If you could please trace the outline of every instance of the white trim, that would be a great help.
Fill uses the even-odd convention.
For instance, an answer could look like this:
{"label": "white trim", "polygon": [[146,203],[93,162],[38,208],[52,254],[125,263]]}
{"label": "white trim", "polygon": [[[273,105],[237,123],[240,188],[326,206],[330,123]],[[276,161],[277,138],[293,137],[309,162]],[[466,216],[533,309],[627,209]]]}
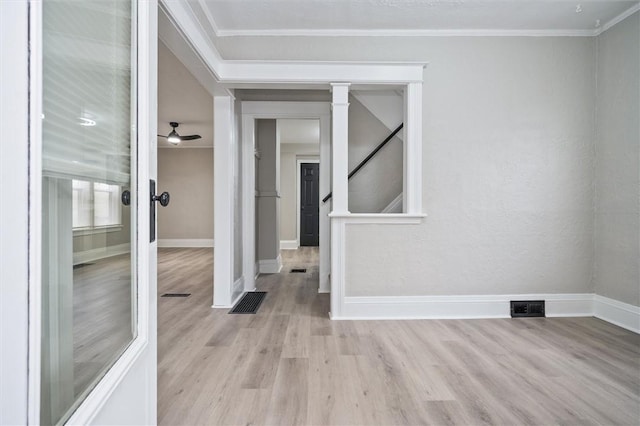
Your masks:
{"label": "white trim", "polygon": [[[232,300],[238,300],[239,297],[244,293],[245,289],[244,277],[241,277],[235,281],[233,285],[232,292]],[[233,301],[232,306],[236,303],[234,302]]]}
{"label": "white trim", "polygon": [[280,240],[280,249],[283,250],[294,250],[299,248],[299,244],[297,240]]}
{"label": "white trim", "polygon": [[328,216],[332,218],[338,218],[345,219],[347,224],[420,224],[427,215],[425,214],[407,214],[401,213],[397,214],[379,213],[352,213],[342,214],[332,213]]}
{"label": "white trim", "polygon": [[610,20],[600,27],[601,28],[596,29],[593,35],[597,36],[601,34],[611,28],[636,12],[640,10],[640,3],[637,3],[619,15]]}
{"label": "white trim", "polygon": [[344,306],[345,298],[344,298],[346,267],[346,240],[346,219],[343,217],[334,217],[331,217],[331,281],[330,312],[329,314],[332,319],[337,318],[343,318]]}
{"label": "white trim", "polygon": [[260,274],[269,274],[280,273],[283,267],[281,254],[275,259],[262,259],[258,261]]}
{"label": "white trim", "polygon": [[[300,246],[300,211],[301,201],[300,196],[301,188],[300,183],[301,168],[301,164],[306,163],[312,163],[319,164],[320,160],[318,156],[308,155],[303,155],[299,156],[296,156],[296,178],[295,176],[296,184],[296,248]],[[319,205],[321,206],[323,197],[322,192],[319,191]]]}
{"label": "white trim", "polygon": [[220,71],[224,62],[212,41],[207,37],[205,37],[206,32],[202,27],[199,21],[194,15],[193,11],[186,2],[182,2],[167,0],[159,0],[159,6],[173,24],[181,33],[187,45],[191,46],[196,54],[209,69],[218,80],[220,77]]}
{"label": "white trim", "polygon": [[242,115],[254,116],[253,119],[265,118],[272,119],[283,119],[292,118],[299,119],[317,119],[322,116],[329,116],[329,110],[328,102],[312,102],[278,101],[242,101]]}
{"label": "white trim", "polygon": [[397,197],[388,204],[381,212],[383,214],[390,214],[390,212],[394,212],[397,209],[402,209],[403,199],[403,193],[400,193]]}
{"label": "white trim", "polygon": [[214,277],[213,281],[215,284],[213,305],[227,307],[231,302],[234,282],[233,277],[233,256],[234,250],[233,227],[234,215],[233,211],[234,205],[234,133],[234,99],[229,96],[214,96],[214,142],[215,146],[214,165],[214,234],[219,248],[214,251]]}
{"label": "white trim", "polygon": [[158,239],[158,247],[169,248],[186,248],[193,247],[191,248],[208,247],[214,247],[214,239]]}
{"label": "white trim", "polygon": [[422,98],[423,92],[422,82],[408,84],[404,91],[404,98],[405,104],[404,117],[403,138],[404,154],[403,163],[404,167],[403,174],[403,213],[414,214],[418,214],[422,213],[422,147],[423,143],[422,128],[423,112],[422,110],[423,102]]}
{"label": "white trim", "polygon": [[213,96],[218,94],[222,94],[218,86],[213,72],[204,64],[202,60],[180,31],[178,31],[175,25],[169,17],[166,10],[160,6],[158,16],[158,38],[185,66],[202,86]]}
{"label": "white trim", "polygon": [[[240,292],[231,302],[229,305],[212,305],[211,307],[214,309],[229,309],[233,307],[240,299],[243,296],[244,292]],[[237,280],[236,283],[238,282]],[[235,282],[234,285],[235,287]]]}
{"label": "white trim", "polygon": [[29,335],[29,385],[28,424],[40,424],[41,342],[42,298],[42,144],[43,87],[43,53],[42,30],[43,26],[42,11],[43,7],[42,2],[29,2],[29,61],[30,65],[29,74],[29,185]]}
{"label": "white trim", "polygon": [[504,29],[274,29],[252,30],[235,30],[219,29],[216,36],[225,37],[243,36],[248,37],[279,37],[283,36],[304,37],[588,37],[596,35],[592,29],[528,29],[524,30]]}
{"label": "white trim", "polygon": [[341,315],[332,315],[332,319],[352,320],[445,319],[498,318],[510,318],[510,300],[546,300],[546,317],[580,317],[593,315],[593,294],[512,294],[510,295],[463,295],[433,296],[392,296],[370,297],[345,297],[343,308]]}
{"label": "white trim", "polygon": [[0,335],[0,415],[0,424],[27,424],[29,383],[28,375],[29,363],[28,346],[30,338],[29,327],[29,198],[29,77],[29,35],[28,2],[0,2],[0,85],[0,127],[2,134],[11,133],[11,143],[4,140],[0,144],[0,192],[4,200],[0,204],[0,221],[2,228],[0,243],[0,321],[2,328]]}
{"label": "white trim", "polygon": [[124,254],[131,252],[131,244],[129,243],[115,245],[102,247],[73,253],[73,266],[82,263],[91,262],[106,258]]}
{"label": "white trim", "polygon": [[219,32],[219,30],[218,26],[215,21],[211,12],[207,6],[205,0],[197,0],[207,20],[213,31],[215,36],[218,36]]}
{"label": "white trim", "polygon": [[378,84],[399,83],[404,84],[422,81],[422,68],[427,64],[416,62],[332,62],[310,61],[238,61],[224,60],[189,6],[183,2],[163,0],[159,3],[163,10],[182,33],[187,42],[211,71],[220,83],[301,83],[324,85],[334,81],[349,81],[353,83],[369,83]]}
{"label": "white trim", "polygon": [[640,307],[595,294],[594,297],[594,316],[608,322],[634,332],[640,334]]}
{"label": "white trim", "polygon": [[243,102],[241,107],[242,149],[242,192],[243,196],[242,200],[243,260],[243,274],[245,278],[245,291],[250,291],[255,288],[255,282],[260,272],[259,266],[255,255],[256,233],[255,219],[256,203],[256,198],[260,195],[255,186],[255,166],[256,158],[260,158],[256,151],[255,130],[255,118],[244,116],[245,103]]}
{"label": "white trim", "polygon": [[348,144],[348,126],[349,91],[350,83],[331,83],[332,99],[331,107],[332,119],[332,135],[331,139],[332,151],[331,163],[332,177],[331,199],[332,203],[332,214],[348,214]]}

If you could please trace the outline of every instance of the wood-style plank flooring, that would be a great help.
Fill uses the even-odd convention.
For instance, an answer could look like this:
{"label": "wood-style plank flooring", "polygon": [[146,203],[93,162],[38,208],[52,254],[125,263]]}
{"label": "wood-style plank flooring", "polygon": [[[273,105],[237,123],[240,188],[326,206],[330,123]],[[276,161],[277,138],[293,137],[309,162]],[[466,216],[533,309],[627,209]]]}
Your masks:
{"label": "wood-style plank flooring", "polygon": [[73,273],[73,335],[74,393],[76,397],[90,387],[121,354],[133,338],[132,322],[131,258],[130,254],[123,254],[75,266]]}
{"label": "wood-style plank flooring", "polygon": [[[570,425],[615,424],[636,425],[640,423],[640,336],[595,318],[380,321],[329,321],[329,296],[317,294],[317,250],[307,248],[283,252],[285,266],[281,274],[260,276],[257,289],[269,292],[257,315],[228,315],[226,310],[211,310],[213,249],[159,249],[159,292],[192,292],[192,296],[185,299],[159,298],[159,332],[158,423],[165,425],[247,425],[270,424],[301,425],[362,425],[485,424]],[[308,274],[289,274],[291,267],[308,267]]]}

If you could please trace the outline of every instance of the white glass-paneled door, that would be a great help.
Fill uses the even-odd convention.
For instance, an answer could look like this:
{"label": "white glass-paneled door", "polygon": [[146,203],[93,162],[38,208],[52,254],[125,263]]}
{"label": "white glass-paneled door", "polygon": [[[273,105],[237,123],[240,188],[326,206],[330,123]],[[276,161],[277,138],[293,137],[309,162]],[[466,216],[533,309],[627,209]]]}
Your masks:
{"label": "white glass-paneled door", "polygon": [[31,147],[30,201],[33,226],[30,233],[30,267],[29,424],[154,424],[156,420],[156,280],[155,208],[150,182],[156,177],[156,90],[157,2],[141,0],[51,0],[30,2],[30,97]]}

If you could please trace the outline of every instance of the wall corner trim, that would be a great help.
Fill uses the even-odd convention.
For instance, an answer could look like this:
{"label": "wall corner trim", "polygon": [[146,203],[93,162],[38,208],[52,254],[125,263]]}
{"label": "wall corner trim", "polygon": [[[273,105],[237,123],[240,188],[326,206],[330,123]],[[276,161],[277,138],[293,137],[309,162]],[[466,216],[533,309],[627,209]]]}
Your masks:
{"label": "wall corner trim", "polygon": [[640,307],[595,294],[594,297],[594,316],[598,318],[621,327],[634,332],[640,334]]}
{"label": "wall corner trim", "polygon": [[340,316],[333,316],[334,319],[365,320],[397,319],[463,319],[486,318],[510,318],[510,300],[545,300],[547,317],[570,317],[593,316],[593,294],[517,294],[495,295],[453,295],[431,296],[388,296],[366,297],[345,297]]}

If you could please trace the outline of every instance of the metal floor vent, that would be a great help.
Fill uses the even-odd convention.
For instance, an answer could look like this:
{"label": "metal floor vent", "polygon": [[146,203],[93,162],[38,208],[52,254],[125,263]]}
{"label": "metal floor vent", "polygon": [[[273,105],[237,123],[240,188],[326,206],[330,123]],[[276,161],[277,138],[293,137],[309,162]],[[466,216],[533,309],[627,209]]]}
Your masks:
{"label": "metal floor vent", "polygon": [[267,292],[247,292],[236,304],[228,314],[256,314],[258,309],[266,296]]}
{"label": "metal floor vent", "polygon": [[181,298],[189,297],[192,294],[188,293],[166,293],[161,296],[162,297]]}
{"label": "metal floor vent", "polygon": [[520,317],[545,317],[545,300],[540,300],[538,301],[511,301],[511,318]]}
{"label": "metal floor vent", "polygon": [[290,271],[290,273],[306,273],[307,271],[307,269],[305,268],[292,268]]}

